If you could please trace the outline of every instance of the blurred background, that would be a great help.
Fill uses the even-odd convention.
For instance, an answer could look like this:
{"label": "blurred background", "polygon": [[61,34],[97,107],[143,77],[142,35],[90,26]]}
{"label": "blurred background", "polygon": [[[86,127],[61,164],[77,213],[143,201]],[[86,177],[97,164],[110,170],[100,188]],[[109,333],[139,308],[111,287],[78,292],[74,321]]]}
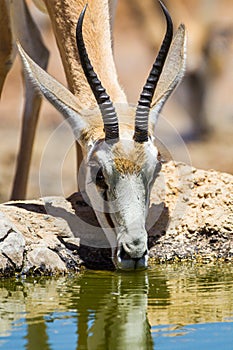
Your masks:
{"label": "blurred background", "polygon": [[[188,33],[187,68],[185,77],[182,83],[166,104],[158,128],[162,140],[174,140],[167,147],[173,148],[176,142],[175,160],[188,161],[195,167],[233,173],[233,0],[168,0],[164,2],[170,11],[176,29],[181,21],[186,25]],[[165,30],[165,25],[161,10],[155,0],[119,0],[114,26],[114,53],[120,82],[128,97],[129,102],[136,103],[154,60]],[[76,171],[75,150],[72,133],[59,114],[48,102],[44,100],[41,112],[34,147],[27,195],[28,199],[48,195],[69,195],[76,190]],[[21,76],[21,64],[17,58],[4,86],[0,104],[0,202],[7,201],[10,195],[15,169],[22,117],[24,91]],[[46,45],[50,52],[50,58],[48,70],[59,81],[66,85],[64,73],[48,17],[37,9],[32,3],[28,1],[32,14],[41,31]]]}

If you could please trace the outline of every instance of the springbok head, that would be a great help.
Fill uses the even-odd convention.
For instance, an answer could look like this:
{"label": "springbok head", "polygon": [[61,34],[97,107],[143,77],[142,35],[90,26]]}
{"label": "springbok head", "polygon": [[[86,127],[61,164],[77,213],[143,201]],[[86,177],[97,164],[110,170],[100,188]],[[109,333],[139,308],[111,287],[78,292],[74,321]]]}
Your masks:
{"label": "springbok head", "polygon": [[99,107],[94,110],[81,111],[77,104],[77,98],[63,86],[45,72],[31,60],[19,45],[19,49],[26,73],[34,84],[51,103],[60,111],[70,124],[75,135],[82,148],[84,159],[84,187],[87,197],[94,209],[102,227],[111,227],[115,241],[113,245],[113,260],[118,269],[137,269],[147,267],[148,254],[147,241],[147,234],[145,226],[152,187],[161,167],[159,153],[154,143],[153,130],[160,112],[167,99],[183,76],[185,62],[185,28],[181,24],[173,40],[173,25],[169,14],[164,5],[160,2],[167,24],[167,30],[157,57],[141,94],[138,104],[134,107],[127,104],[117,105],[113,103],[94,70],[88,56],[83,37],[82,30],[86,7],[83,10],[79,18],[76,31],[77,45],[82,68]]}

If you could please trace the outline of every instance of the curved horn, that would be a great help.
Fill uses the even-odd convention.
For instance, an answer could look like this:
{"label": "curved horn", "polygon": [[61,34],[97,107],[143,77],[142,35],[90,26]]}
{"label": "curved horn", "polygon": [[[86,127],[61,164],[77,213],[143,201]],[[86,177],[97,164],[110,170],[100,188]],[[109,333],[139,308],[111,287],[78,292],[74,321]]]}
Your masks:
{"label": "curved horn", "polygon": [[167,29],[160,49],[154,64],[151,70],[148,78],[139,99],[136,111],[134,141],[141,143],[148,141],[148,122],[150,109],[153,96],[166,59],[172,41],[173,33],[173,25],[172,20],[168,11],[162,2],[159,0],[160,5],[166,18],[167,25]]}
{"label": "curved horn", "polygon": [[76,29],[76,38],[78,50],[82,67],[88,82],[91,88],[100,109],[104,125],[105,136],[105,140],[115,139],[119,139],[119,130],[117,114],[108,94],[106,92],[93,68],[88,56],[83,38],[82,28],[83,26],[83,21],[87,6],[86,4],[79,17]]}

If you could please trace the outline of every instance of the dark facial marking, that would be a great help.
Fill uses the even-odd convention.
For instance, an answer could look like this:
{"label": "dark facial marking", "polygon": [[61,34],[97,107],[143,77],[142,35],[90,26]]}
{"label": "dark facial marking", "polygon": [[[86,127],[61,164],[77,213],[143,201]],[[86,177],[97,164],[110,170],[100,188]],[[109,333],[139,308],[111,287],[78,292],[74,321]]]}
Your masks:
{"label": "dark facial marking", "polygon": [[91,170],[91,174],[93,182],[100,188],[104,190],[106,190],[108,189],[108,185],[106,183],[105,178],[103,173],[102,168],[96,169],[98,168],[93,167]]}

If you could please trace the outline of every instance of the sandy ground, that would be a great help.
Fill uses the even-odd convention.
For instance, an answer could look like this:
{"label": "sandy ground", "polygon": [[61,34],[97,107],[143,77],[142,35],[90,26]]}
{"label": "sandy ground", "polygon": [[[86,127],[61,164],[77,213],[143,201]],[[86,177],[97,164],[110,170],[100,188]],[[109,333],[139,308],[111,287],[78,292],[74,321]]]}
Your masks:
{"label": "sandy ground", "polygon": [[[232,54],[226,58],[226,64],[223,74],[210,89],[207,103],[209,120],[214,129],[211,135],[203,141],[184,143],[180,137],[190,131],[191,125],[190,118],[176,99],[176,94],[171,98],[164,109],[158,130],[158,134],[175,159],[190,162],[196,167],[206,169],[212,168],[220,171],[233,173],[233,104],[232,100],[233,82],[233,63]],[[64,124],[61,116],[45,101],[41,113],[35,143],[28,190],[28,198],[38,197],[42,195],[68,195],[76,190],[75,154],[72,135],[68,127]],[[3,92],[0,105],[0,203],[9,199],[15,168],[15,164],[19,142],[21,119],[23,104],[23,88],[20,74],[21,66],[19,60],[17,59],[7,79]],[[136,103],[139,94],[152,63],[155,55],[146,44],[142,34],[132,19],[127,16],[127,11],[122,18],[122,8],[116,20],[114,36],[115,43],[114,52],[120,81],[125,90],[130,102]],[[51,52],[49,72],[65,85],[65,80],[58,53],[46,16],[40,14],[34,10],[44,34],[44,39]]]}

